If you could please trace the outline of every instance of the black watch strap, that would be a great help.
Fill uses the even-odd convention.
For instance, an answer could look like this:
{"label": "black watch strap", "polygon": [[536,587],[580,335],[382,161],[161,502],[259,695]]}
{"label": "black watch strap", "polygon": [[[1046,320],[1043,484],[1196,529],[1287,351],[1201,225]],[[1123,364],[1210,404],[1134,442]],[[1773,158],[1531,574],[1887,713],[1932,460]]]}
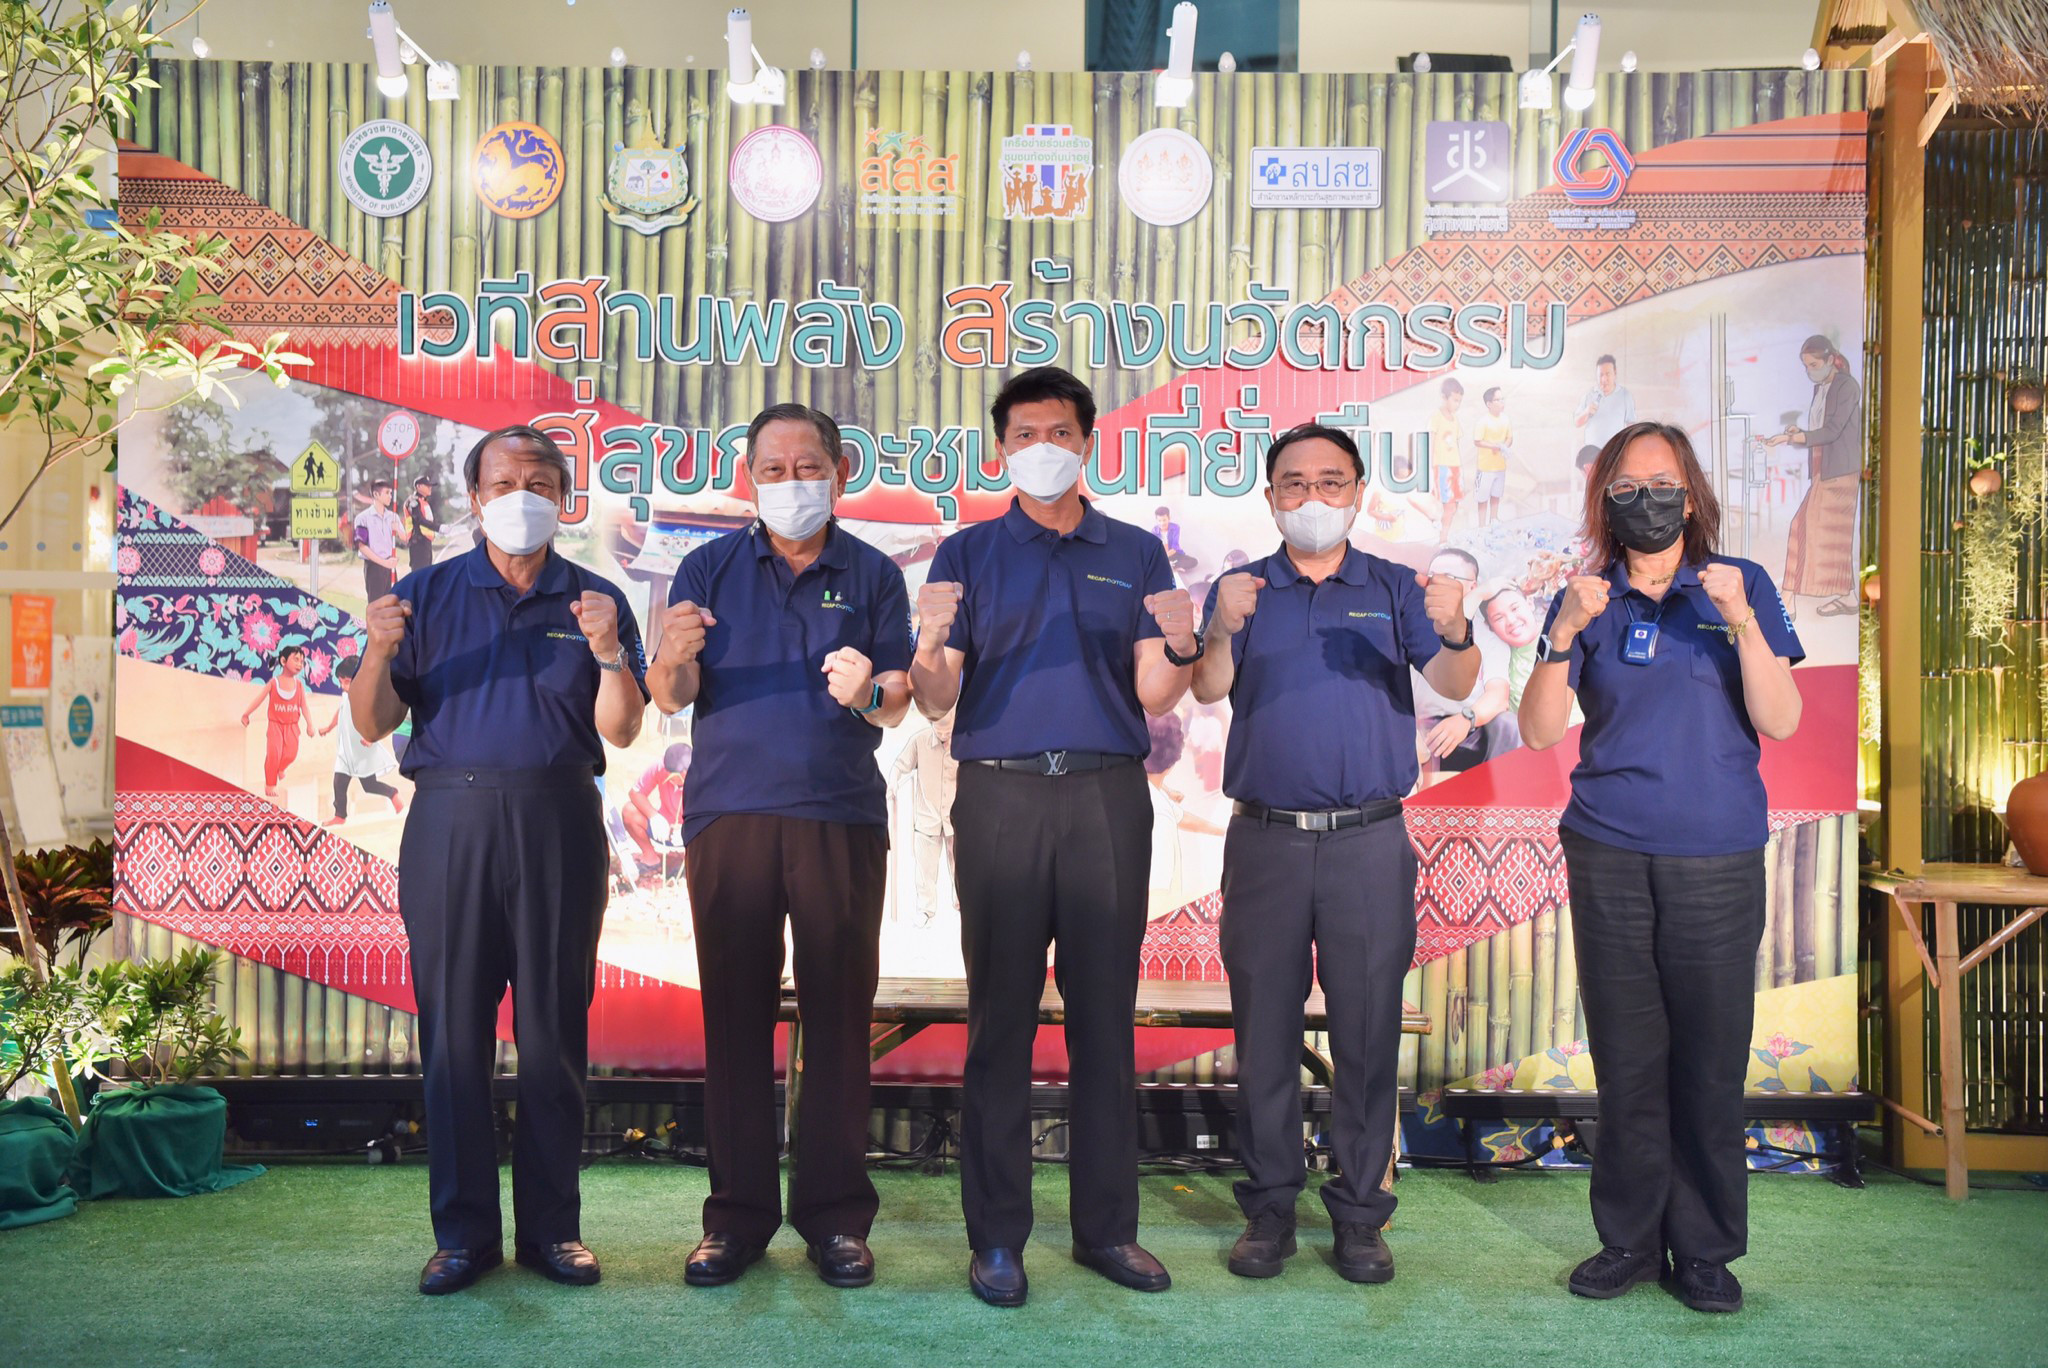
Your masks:
{"label": "black watch strap", "polygon": [[1183,656],[1176,652],[1169,643],[1162,640],[1162,644],[1166,658],[1175,667],[1185,667],[1193,665],[1202,657],[1206,649],[1206,639],[1198,633],[1195,640],[1195,648],[1192,654]]}

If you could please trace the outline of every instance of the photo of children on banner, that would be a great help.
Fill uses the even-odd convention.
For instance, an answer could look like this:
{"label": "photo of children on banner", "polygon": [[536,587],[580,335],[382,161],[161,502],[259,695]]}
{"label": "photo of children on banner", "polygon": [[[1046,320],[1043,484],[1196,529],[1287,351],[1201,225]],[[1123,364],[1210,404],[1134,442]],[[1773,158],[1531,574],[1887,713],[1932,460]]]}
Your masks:
{"label": "photo of children on banner", "polygon": [[[389,738],[369,744],[360,736],[344,698],[335,716],[319,733],[321,737],[340,730],[333,769],[334,812],[322,826],[339,827],[348,820],[348,790],[352,781],[359,782],[365,793],[385,799],[394,815],[403,813],[404,804],[396,788],[382,781],[380,777],[397,769],[398,758]],[[360,657],[350,656],[335,668],[335,677],[345,685],[353,680],[360,666]]]}
{"label": "photo of children on banner", "polygon": [[276,672],[241,717],[242,726],[247,727],[258,709],[267,707],[267,732],[263,768],[264,796],[277,799],[281,777],[298,756],[301,727],[308,738],[315,735],[313,723],[306,706],[307,690],[300,677],[307,659],[304,647],[296,644],[283,646],[276,655]]}
{"label": "photo of children on banner", "polygon": [[407,535],[399,515],[394,508],[395,488],[393,481],[380,478],[371,484],[366,507],[354,512],[352,542],[362,560],[366,600],[373,602],[391,592],[394,584],[404,573],[398,561],[398,546]]}

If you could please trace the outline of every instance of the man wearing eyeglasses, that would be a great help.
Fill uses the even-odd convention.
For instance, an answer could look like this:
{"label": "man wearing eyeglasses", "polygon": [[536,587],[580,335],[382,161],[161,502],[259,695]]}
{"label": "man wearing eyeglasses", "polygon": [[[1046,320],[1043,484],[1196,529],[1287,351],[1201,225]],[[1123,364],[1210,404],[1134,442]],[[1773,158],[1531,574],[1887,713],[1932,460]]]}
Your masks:
{"label": "man wearing eyeglasses", "polygon": [[1394,1272],[1381,1232],[1396,1206],[1391,1189],[1402,981],[1413,957],[1416,860],[1401,819],[1401,799],[1418,780],[1411,668],[1447,699],[1471,694],[1479,665],[1464,607],[1465,585],[1449,574],[1423,575],[1351,547],[1348,534],[1362,504],[1364,465],[1354,441],[1341,431],[1312,423],[1284,433],[1268,449],[1266,495],[1285,544],[1271,555],[1217,581],[1207,600],[1204,652],[1194,668],[1193,691],[1201,703],[1229,697],[1234,717],[1226,748],[1223,789],[1235,803],[1223,854],[1221,948],[1231,990],[1238,1070],[1237,1143],[1248,1173],[1235,1190],[1248,1224],[1228,1257],[1231,1271],[1245,1277],[1274,1277],[1295,1250],[1295,1204],[1305,1182],[1298,1080],[1311,968],[1324,987],[1336,1071],[1331,1136],[1341,1174],[1321,1190],[1333,1224],[1338,1272],[1353,1282],[1382,1283]]}

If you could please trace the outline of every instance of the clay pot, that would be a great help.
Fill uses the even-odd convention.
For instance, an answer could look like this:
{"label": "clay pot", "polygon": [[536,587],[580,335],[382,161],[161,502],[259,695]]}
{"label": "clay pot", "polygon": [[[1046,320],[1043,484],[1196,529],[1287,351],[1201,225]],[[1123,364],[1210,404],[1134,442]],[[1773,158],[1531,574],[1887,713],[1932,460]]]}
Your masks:
{"label": "clay pot", "polygon": [[1997,493],[2002,487],[2002,474],[1994,467],[1984,467],[1973,473],[1969,480],[1969,486],[1972,492],[1979,496],[1987,496]]}
{"label": "clay pot", "polygon": [[2009,398],[2011,406],[2017,413],[2034,413],[2042,410],[2044,398],[2043,385],[2029,383],[2016,386],[2010,391]]}
{"label": "clay pot", "polygon": [[2007,797],[2005,818],[2013,844],[2030,874],[2048,878],[2048,770],[2016,783]]}

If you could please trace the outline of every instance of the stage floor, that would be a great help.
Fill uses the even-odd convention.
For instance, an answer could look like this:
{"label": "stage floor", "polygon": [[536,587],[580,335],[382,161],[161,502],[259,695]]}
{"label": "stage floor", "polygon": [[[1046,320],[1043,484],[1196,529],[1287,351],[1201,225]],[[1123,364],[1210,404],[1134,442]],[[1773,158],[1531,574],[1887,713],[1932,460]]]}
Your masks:
{"label": "stage floor", "polygon": [[784,1231],[764,1262],[727,1289],[686,1289],[680,1277],[706,1184],[703,1170],[627,1162],[601,1164],[585,1174],[585,1235],[606,1268],[602,1286],[568,1290],[509,1264],[460,1296],[424,1300],[411,1288],[429,1248],[423,1163],[393,1167],[289,1165],[223,1194],[177,1201],[89,1203],[72,1219],[0,1234],[7,1312],[0,1320],[0,1364],[834,1364],[2039,1364],[2048,1337],[2048,1193],[1980,1192],[1958,1207],[1936,1189],[1878,1175],[1859,1193],[1816,1178],[1754,1178],[1752,1255],[1738,1265],[1749,1307],[1733,1318],[1696,1315],[1654,1286],[1604,1304],[1571,1298],[1562,1285],[1569,1266],[1594,1248],[1582,1174],[1510,1174],[1485,1187],[1458,1173],[1406,1173],[1391,1242],[1399,1277],[1379,1289],[1344,1284],[1327,1264],[1331,1237],[1319,1203],[1303,1200],[1303,1250],[1274,1281],[1237,1280],[1222,1265],[1239,1223],[1227,1176],[1146,1176],[1142,1238],[1172,1269],[1175,1287],[1161,1296],[1126,1292],[1073,1265],[1067,1255],[1064,1170],[1041,1166],[1028,1307],[988,1309],[967,1293],[957,1177],[882,1173],[875,1287],[834,1291],[814,1278],[795,1234]]}

